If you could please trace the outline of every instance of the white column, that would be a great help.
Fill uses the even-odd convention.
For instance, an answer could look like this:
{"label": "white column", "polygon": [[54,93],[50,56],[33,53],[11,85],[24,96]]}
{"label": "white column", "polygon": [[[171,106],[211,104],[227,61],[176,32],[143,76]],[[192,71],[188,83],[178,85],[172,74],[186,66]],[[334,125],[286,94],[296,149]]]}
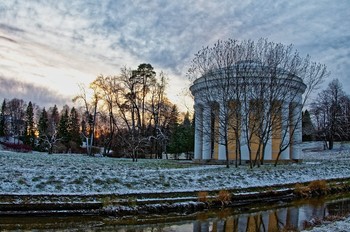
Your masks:
{"label": "white column", "polygon": [[[290,123],[289,112],[289,103],[287,102],[288,103],[283,103],[282,108],[282,113],[281,117],[282,123],[281,121],[282,126],[281,135],[282,148],[286,148],[284,147],[289,143],[290,137],[290,132],[289,127]],[[280,156],[280,160],[286,160],[290,159],[290,156],[289,147],[282,152]]]}
{"label": "white column", "polygon": [[198,105],[195,105],[194,110],[195,108],[195,135],[194,154],[194,158],[195,160],[199,160],[202,159],[202,150],[203,144],[202,146],[203,136],[203,112],[202,108]]}
{"label": "white column", "polygon": [[[221,102],[219,108],[219,136],[220,136],[219,140],[218,159],[219,160],[226,160],[226,146],[227,144],[225,146],[225,130],[227,130],[227,126],[225,124],[227,120],[225,120],[226,114],[225,106],[222,104],[225,104]],[[226,132],[226,137],[227,135],[227,131]]]}
{"label": "white column", "polygon": [[293,108],[293,126],[295,126],[295,127],[292,139],[291,156],[291,158],[296,160],[301,158],[300,157],[301,150],[300,146],[302,142],[302,110],[301,97],[298,103],[295,103],[295,105]]}
{"label": "white column", "polygon": [[207,160],[211,159],[211,137],[212,139],[211,130],[211,108],[209,104],[203,107],[203,146],[202,151],[203,149],[202,158],[203,160]]}
{"label": "white column", "polygon": [[245,106],[243,101],[242,100],[241,111],[241,125],[240,136],[241,154],[242,154],[241,159],[244,160],[249,160],[249,151],[247,141],[247,133],[251,133],[250,132],[246,130],[247,122],[248,119],[247,110]]}
{"label": "white column", "polygon": [[266,145],[265,150],[264,156],[265,160],[272,160],[272,136],[271,134],[268,140]]}
{"label": "white column", "polygon": [[287,224],[296,225],[298,225],[299,221],[299,208],[295,207],[291,207],[293,208],[288,208],[287,215]]}
{"label": "white column", "polygon": [[286,208],[282,208],[282,209],[277,210],[277,215],[278,221],[284,224],[286,224],[287,220],[287,210]]}

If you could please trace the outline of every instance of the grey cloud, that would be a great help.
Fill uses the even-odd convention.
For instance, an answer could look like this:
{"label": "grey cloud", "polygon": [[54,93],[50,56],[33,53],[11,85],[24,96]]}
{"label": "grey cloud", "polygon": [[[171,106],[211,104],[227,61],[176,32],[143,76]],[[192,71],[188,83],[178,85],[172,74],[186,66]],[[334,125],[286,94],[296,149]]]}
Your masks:
{"label": "grey cloud", "polygon": [[0,36],[0,39],[8,41],[14,43],[18,43],[13,39],[9,38],[5,36]]}
{"label": "grey cloud", "polygon": [[62,105],[71,103],[71,99],[68,98],[56,93],[52,90],[44,87],[21,81],[15,79],[11,79],[0,76],[0,99],[8,99],[17,98],[22,99],[26,101],[30,101],[44,107],[45,106]]}
{"label": "grey cloud", "polygon": [[20,33],[25,32],[24,30],[13,26],[7,25],[3,23],[0,23],[0,29],[2,29],[12,33]]}
{"label": "grey cloud", "polygon": [[[96,59],[102,62],[117,63],[123,66],[126,58],[121,54],[126,54],[152,64],[153,66],[172,70],[175,74],[184,76],[189,61],[196,52],[203,46],[211,45],[218,39],[234,38],[239,39],[257,39],[261,37],[266,37],[276,42],[287,44],[292,43],[304,54],[310,53],[314,60],[323,60],[325,55],[331,57],[328,65],[332,71],[339,71],[339,64],[343,67],[338,75],[347,75],[345,71],[350,69],[349,65],[336,55],[341,50],[348,51],[345,56],[349,59],[349,30],[350,24],[349,1],[305,1],[301,0],[289,1],[276,1],[272,0],[258,1],[200,1],[192,0],[166,1],[158,0],[145,2],[125,0],[77,1],[64,0],[38,1],[33,1],[27,4],[16,2],[7,5],[0,3],[0,9],[4,9],[0,15],[7,19],[5,23],[0,23],[0,28],[20,32],[29,31],[40,41],[48,43],[61,49],[71,50]],[[44,14],[51,11],[55,13],[55,23],[51,23],[50,16]],[[24,18],[29,21],[23,24]]]}

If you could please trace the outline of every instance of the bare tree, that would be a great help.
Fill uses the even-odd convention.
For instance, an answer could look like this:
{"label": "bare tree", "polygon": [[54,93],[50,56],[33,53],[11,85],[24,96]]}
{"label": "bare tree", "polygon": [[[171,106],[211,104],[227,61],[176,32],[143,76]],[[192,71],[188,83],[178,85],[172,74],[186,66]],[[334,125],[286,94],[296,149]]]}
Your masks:
{"label": "bare tree", "polygon": [[152,80],[155,82],[150,86],[150,98],[148,103],[147,108],[150,114],[149,121],[147,124],[149,128],[152,128],[151,136],[152,136],[154,142],[152,145],[152,149],[156,154],[156,158],[161,158],[162,152],[166,150],[166,144],[168,140],[168,136],[166,134],[164,130],[164,126],[162,126],[162,120],[166,114],[166,109],[165,104],[166,106],[167,99],[165,95],[165,90],[167,83],[167,79],[164,73],[162,71],[159,75],[159,81],[156,79]]}
{"label": "bare tree", "polygon": [[73,98],[73,102],[75,102],[79,100],[83,101],[84,107],[84,113],[85,119],[83,119],[82,124],[82,134],[84,138],[86,143],[87,155],[93,155],[92,150],[92,149],[94,142],[95,130],[97,115],[97,108],[100,97],[98,93],[94,91],[91,102],[89,102],[85,88],[81,86],[81,93],[75,97]]}
{"label": "bare tree", "polygon": [[52,154],[54,152],[54,148],[57,143],[62,140],[58,135],[58,131],[57,129],[53,129],[55,130],[50,133],[46,133],[41,136],[40,139],[46,148],[47,148],[48,154]]}
{"label": "bare tree", "polygon": [[40,114],[39,123],[38,121],[39,140],[39,144],[41,148],[41,149],[45,150],[50,154],[52,154],[54,150],[55,144],[61,140],[61,139],[58,134],[58,128],[57,128],[59,117],[58,111],[56,106],[50,108],[49,113],[49,115],[46,111],[44,107]]}
{"label": "bare tree", "polygon": [[117,77],[113,76],[106,76],[100,75],[90,84],[90,88],[96,93],[99,93],[102,103],[99,107],[100,117],[101,121],[100,126],[106,125],[103,131],[104,138],[103,145],[104,148],[103,155],[105,155],[109,153],[111,149],[113,140],[117,129],[117,119],[116,112],[118,104],[120,100],[120,93],[122,90],[120,83],[118,81]]}
{"label": "bare tree", "polygon": [[125,142],[131,150],[133,162],[138,160],[138,152],[142,145],[148,140],[143,135],[142,131],[143,125],[141,115],[142,109],[139,104],[140,100],[139,95],[140,90],[143,93],[144,89],[139,87],[140,82],[138,78],[136,78],[135,73],[131,70],[123,67],[121,74],[119,78],[123,91],[123,101],[118,103],[120,108],[121,114],[130,134],[130,138],[123,138]]}
{"label": "bare tree", "polygon": [[348,119],[349,105],[349,98],[344,92],[341,84],[338,79],[334,79],[329,83],[328,88],[324,90],[319,93],[317,98],[311,105],[311,111],[314,116],[316,123],[316,131],[318,136],[323,139],[326,148],[333,149],[334,139],[342,139],[347,137],[347,129],[349,125]]}
{"label": "bare tree", "polygon": [[[242,154],[249,154],[250,166],[259,165],[264,161],[266,148],[273,137],[279,134],[276,165],[283,151],[287,149],[293,141],[293,133],[300,128],[301,114],[295,112],[302,108],[311,93],[328,74],[325,66],[310,61],[310,57],[301,58],[292,45],[287,46],[261,39],[256,42],[249,40],[240,42],[232,39],[225,41],[219,41],[212,47],[205,47],[195,55],[188,73],[189,79],[195,83],[190,89],[196,94],[195,100],[201,99],[196,105],[202,105],[205,109],[200,117],[211,119],[211,126],[204,125],[199,133],[202,133],[207,143],[211,143],[211,155],[213,155],[214,143],[219,144],[219,155],[225,149],[227,167],[229,162],[229,145],[234,143],[236,162],[241,159]],[[296,99],[305,91],[303,100]],[[284,115],[291,111],[291,115]]]}
{"label": "bare tree", "polygon": [[[202,77],[200,85],[204,90],[198,98],[205,104],[209,104],[209,110],[200,109],[202,114],[196,113],[197,122],[200,117],[212,121],[213,126],[203,126],[199,133],[203,134],[212,145],[215,143],[219,144],[219,154],[225,154],[226,166],[229,167],[229,148],[230,144],[235,144],[236,166],[240,160],[240,146],[237,146],[240,142],[238,134],[241,127],[240,120],[241,118],[239,110],[231,110],[233,105],[237,106],[237,109],[241,106],[240,101],[240,96],[241,92],[239,88],[234,88],[233,85],[239,81],[234,79],[235,74],[231,69],[241,54],[237,53],[238,40],[230,40],[225,42],[219,41],[211,48],[206,46],[195,55],[188,73],[190,80],[195,82],[197,78]],[[234,134],[235,140],[229,139],[229,134]],[[210,153],[213,154],[213,145]]]}

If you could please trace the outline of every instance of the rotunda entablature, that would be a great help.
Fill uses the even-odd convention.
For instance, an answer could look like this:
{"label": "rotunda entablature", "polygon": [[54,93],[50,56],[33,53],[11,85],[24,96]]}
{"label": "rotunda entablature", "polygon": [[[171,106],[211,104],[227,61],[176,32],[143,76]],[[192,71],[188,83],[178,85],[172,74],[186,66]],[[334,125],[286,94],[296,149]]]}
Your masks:
{"label": "rotunda entablature", "polygon": [[256,85],[265,85],[267,89],[269,84],[279,88],[286,88],[290,91],[295,91],[299,94],[303,94],[306,88],[306,86],[300,77],[281,68],[262,65],[260,62],[254,61],[238,61],[234,66],[211,70],[194,81],[192,87],[191,85],[190,90],[195,97],[200,95],[200,93],[208,91],[220,93],[224,87],[233,89],[245,84],[248,90]]}

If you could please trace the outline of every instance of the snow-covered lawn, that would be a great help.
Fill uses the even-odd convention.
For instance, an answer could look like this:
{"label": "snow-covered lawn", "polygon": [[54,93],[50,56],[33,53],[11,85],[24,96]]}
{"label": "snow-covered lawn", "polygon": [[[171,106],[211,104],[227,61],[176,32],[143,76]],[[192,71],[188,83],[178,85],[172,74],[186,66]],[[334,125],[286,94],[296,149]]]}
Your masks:
{"label": "snow-covered lawn", "polygon": [[350,217],[343,220],[329,223],[321,226],[315,227],[311,230],[307,230],[310,232],[345,232],[350,230]]}
{"label": "snow-covered lawn", "polygon": [[[334,151],[303,152],[304,163],[300,164],[288,164],[275,166],[271,165],[264,165],[259,168],[249,169],[248,166],[232,167],[228,169],[224,166],[214,165],[197,165],[182,161],[166,160],[140,160],[134,163],[130,160],[100,157],[100,158],[74,154],[56,154],[50,155],[43,153],[18,153],[0,150],[0,194],[7,194],[49,194],[72,194],[119,193],[164,192],[225,189],[261,186],[309,181],[317,179],[324,179],[350,177],[350,145],[338,145]],[[303,144],[303,147],[316,146],[313,144]]]}

